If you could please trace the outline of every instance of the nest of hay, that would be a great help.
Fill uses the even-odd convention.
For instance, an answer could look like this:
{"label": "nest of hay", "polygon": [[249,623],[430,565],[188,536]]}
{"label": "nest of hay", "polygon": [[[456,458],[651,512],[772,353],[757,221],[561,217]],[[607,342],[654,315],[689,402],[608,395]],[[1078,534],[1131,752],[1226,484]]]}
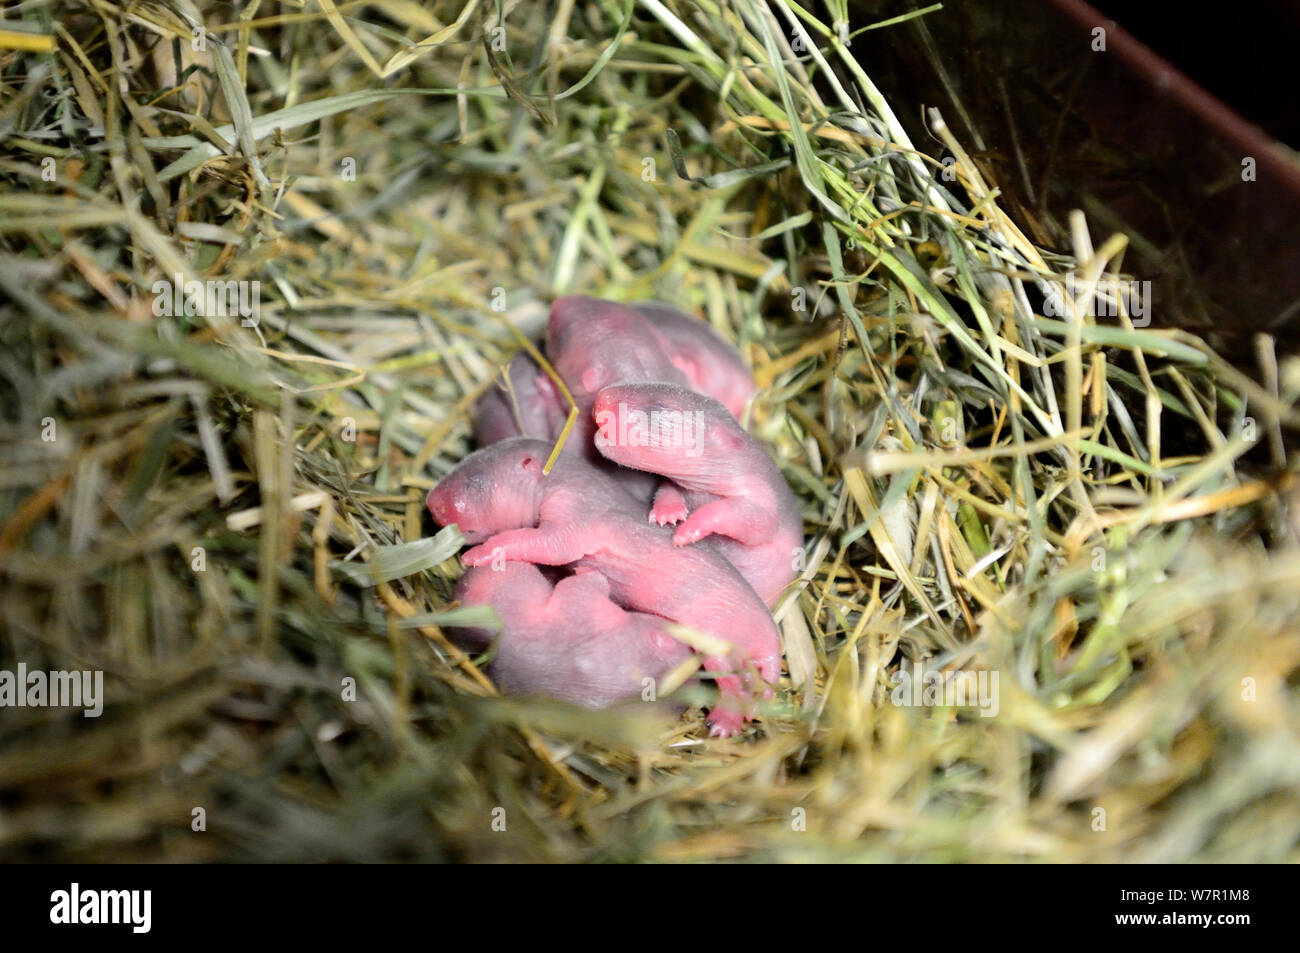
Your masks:
{"label": "nest of hay", "polygon": [[[875,24],[771,2],[408,3],[404,1],[223,4],[31,0],[0,30],[0,409],[0,670],[102,671],[102,711],[16,706],[0,714],[0,856],[52,860],[1027,860],[1072,861],[1296,860],[1300,826],[1300,554],[1284,434],[1297,423],[1300,368],[1267,352],[1260,383],[1232,368],[1194,336],[1131,320],[1121,237],[1095,242],[1079,217],[1067,252],[1036,247],[934,111],[931,142],[913,144],[865,69]],[[448,638],[456,541],[431,535],[422,495],[471,448],[467,412],[558,293],[670,301],[701,315],[743,350],[763,388],[750,420],[801,499],[808,535],[802,573],[778,610],[790,677],[740,739],[708,741],[698,705],[679,719],[502,697]]]}

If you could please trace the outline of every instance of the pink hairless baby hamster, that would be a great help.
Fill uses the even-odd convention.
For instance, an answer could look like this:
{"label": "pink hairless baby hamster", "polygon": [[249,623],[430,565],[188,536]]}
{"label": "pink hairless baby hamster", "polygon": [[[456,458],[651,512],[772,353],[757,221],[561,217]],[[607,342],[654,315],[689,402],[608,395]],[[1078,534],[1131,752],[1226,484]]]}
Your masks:
{"label": "pink hairless baby hamster", "polygon": [[[457,584],[456,595],[463,605],[492,605],[503,624],[489,672],[498,686],[507,692],[548,695],[589,707],[601,707],[641,696],[646,677],[657,681],[693,654],[689,648],[667,634],[665,618],[623,609],[610,599],[610,582],[598,572],[577,573],[552,584],[531,562],[508,562],[498,568],[481,567],[468,569]],[[479,629],[462,629],[462,639],[481,651],[487,648],[495,633]]]}
{"label": "pink hairless baby hamster", "polygon": [[560,434],[568,414],[568,407],[552,380],[528,354],[521,351],[515,355],[504,373],[479,399],[475,408],[475,437],[478,444],[484,446],[513,436],[523,436],[552,441]]}
{"label": "pink hairless baby hamster", "polygon": [[795,574],[794,560],[802,541],[802,519],[796,499],[771,456],[716,400],[681,387],[655,383],[613,385],[602,390],[595,400],[593,414],[599,428],[594,443],[602,454],[619,464],[659,474],[673,481],[683,491],[687,517],[674,530],[673,542],[680,547],[712,536],[719,551],[735,566],[764,600],[772,605]]}
{"label": "pink hairless baby hamster", "polygon": [[627,608],[658,615],[729,642],[732,657],[708,656],[703,667],[715,674],[722,698],[710,715],[711,733],[723,737],[738,732],[746,715],[747,701],[742,675],[751,664],[763,680],[774,683],[780,675],[782,645],[767,607],[736,569],[709,544],[674,547],[669,529],[647,523],[642,506],[613,477],[579,458],[562,456],[547,477],[541,471],[550,448],[542,441],[516,437],[477,451],[466,458],[429,493],[427,504],[439,525],[457,524],[468,541],[478,544],[462,555],[466,566],[480,566],[496,560],[531,562],[601,572],[609,581],[612,600]]}
{"label": "pink hairless baby hamster", "polygon": [[630,306],[649,320],[665,341],[665,348],[671,361],[685,375],[691,389],[717,399],[738,421],[756,390],[754,378],[737,350],[714,331],[707,323],[669,305],[657,302],[640,302]]}

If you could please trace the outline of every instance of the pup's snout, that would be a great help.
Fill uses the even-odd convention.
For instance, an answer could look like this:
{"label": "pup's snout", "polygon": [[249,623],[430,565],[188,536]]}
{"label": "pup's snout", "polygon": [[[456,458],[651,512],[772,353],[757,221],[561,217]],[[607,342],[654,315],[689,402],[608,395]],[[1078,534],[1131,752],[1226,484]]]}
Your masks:
{"label": "pup's snout", "polygon": [[435,487],[429,493],[426,500],[426,505],[435,521],[441,526],[445,526],[456,521],[457,515],[450,493],[442,492],[443,487]]}

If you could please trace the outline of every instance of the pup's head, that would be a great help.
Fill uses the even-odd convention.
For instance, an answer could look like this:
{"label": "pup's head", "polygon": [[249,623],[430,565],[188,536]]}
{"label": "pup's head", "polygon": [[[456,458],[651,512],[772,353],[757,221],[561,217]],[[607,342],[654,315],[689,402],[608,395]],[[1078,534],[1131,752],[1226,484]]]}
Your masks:
{"label": "pup's head", "polygon": [[596,393],[607,385],[624,381],[665,381],[685,383],[685,379],[666,354],[661,340],[646,318],[633,309],[615,302],[575,295],[560,298],[552,305],[547,332],[547,353],[580,407],[589,407]]}
{"label": "pup's head", "polygon": [[601,390],[593,403],[593,417],[597,426],[595,445],[605,457],[622,465],[663,475],[688,485],[696,475],[713,473],[743,446],[744,434],[726,408],[712,398],[678,385],[656,383],[612,385]]}
{"label": "pup's head", "polygon": [[477,451],[468,456],[428,494],[426,504],[435,521],[441,526],[456,524],[469,543],[479,543],[504,530],[537,526],[544,476],[541,472],[551,448],[543,441],[519,437],[502,441]]}

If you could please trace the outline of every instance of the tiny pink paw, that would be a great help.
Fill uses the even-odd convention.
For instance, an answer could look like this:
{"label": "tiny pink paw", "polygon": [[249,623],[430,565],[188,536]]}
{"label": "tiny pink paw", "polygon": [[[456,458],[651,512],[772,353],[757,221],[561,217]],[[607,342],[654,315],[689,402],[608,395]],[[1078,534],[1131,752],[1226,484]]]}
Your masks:
{"label": "tiny pink paw", "polygon": [[487,544],[480,544],[464,552],[461,557],[462,564],[467,567],[475,567],[487,564],[493,560],[493,550],[488,548]]}
{"label": "tiny pink paw", "polygon": [[649,521],[656,523],[661,526],[668,525],[676,525],[687,518],[688,514],[686,505],[679,495],[675,497],[656,499],[650,510]]}
{"label": "tiny pink paw", "polygon": [[708,716],[707,721],[710,728],[709,737],[726,738],[736,735],[742,730],[745,718],[741,711],[720,706],[712,709]]}

